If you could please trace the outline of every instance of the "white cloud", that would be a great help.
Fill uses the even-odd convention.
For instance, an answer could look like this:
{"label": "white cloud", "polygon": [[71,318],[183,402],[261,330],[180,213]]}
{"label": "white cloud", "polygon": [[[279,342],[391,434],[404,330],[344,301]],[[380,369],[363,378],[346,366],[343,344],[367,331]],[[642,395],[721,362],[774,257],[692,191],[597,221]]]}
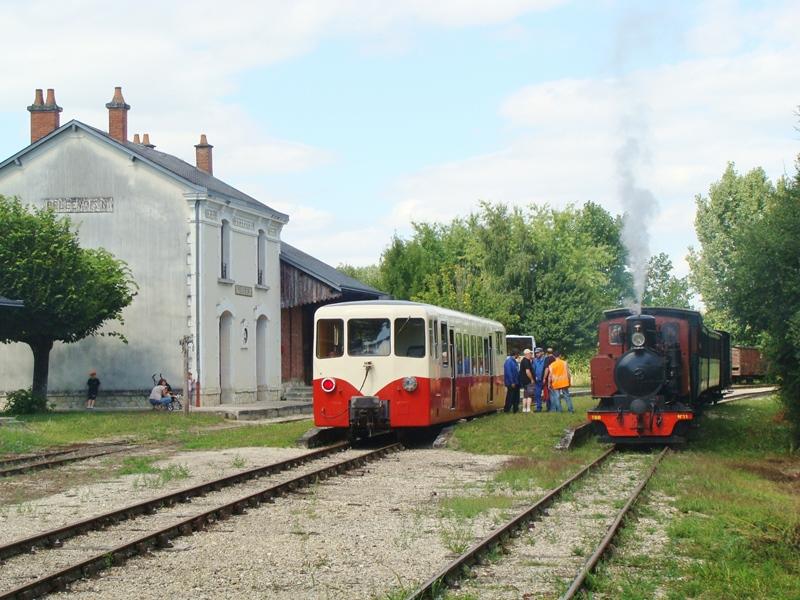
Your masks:
{"label": "white cloud", "polygon": [[[647,135],[640,138],[650,157],[649,164],[639,164],[637,181],[654,193],[662,210],[653,225],[653,235],[669,235],[669,222],[688,228],[687,242],[693,241],[694,195],[707,192],[709,184],[720,177],[728,160],[735,161],[742,171],[762,165],[773,178],[782,174],[786,161],[792,161],[798,150],[794,111],[800,97],[800,81],[791,76],[800,60],[800,45],[778,49],[760,48],[738,56],[702,58],[634,72],[624,86],[610,79],[564,79],[529,86],[512,95],[498,108],[515,134],[513,141],[497,152],[429,167],[397,182],[391,193],[395,200],[394,219],[444,220],[471,212],[480,198],[520,205],[543,201],[555,206],[594,200],[614,212],[620,212],[614,158],[627,132],[619,126],[625,113],[636,111],[646,125]],[[793,19],[800,24],[800,17],[796,12]]]}

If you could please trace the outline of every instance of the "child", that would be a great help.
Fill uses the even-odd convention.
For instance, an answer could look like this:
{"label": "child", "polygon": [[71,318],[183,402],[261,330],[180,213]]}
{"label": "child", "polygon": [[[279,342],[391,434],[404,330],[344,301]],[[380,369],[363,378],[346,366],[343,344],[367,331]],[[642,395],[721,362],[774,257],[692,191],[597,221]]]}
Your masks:
{"label": "child", "polygon": [[91,371],[89,375],[89,379],[87,381],[88,391],[86,405],[86,409],[94,409],[95,402],[100,384],[100,380],[96,376],[96,371]]}

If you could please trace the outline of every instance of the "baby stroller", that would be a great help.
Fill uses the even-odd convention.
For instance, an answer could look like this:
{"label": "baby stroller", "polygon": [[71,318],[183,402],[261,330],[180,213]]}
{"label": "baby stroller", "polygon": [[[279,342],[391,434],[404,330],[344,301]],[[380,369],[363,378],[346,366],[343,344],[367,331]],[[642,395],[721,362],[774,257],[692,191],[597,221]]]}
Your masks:
{"label": "baby stroller", "polygon": [[154,409],[162,408],[168,411],[182,410],[181,395],[173,392],[171,386],[160,372],[157,377],[155,373],[152,375],[153,385],[155,386],[160,384],[166,386],[170,400],[168,403],[164,403],[160,405],[154,405]]}

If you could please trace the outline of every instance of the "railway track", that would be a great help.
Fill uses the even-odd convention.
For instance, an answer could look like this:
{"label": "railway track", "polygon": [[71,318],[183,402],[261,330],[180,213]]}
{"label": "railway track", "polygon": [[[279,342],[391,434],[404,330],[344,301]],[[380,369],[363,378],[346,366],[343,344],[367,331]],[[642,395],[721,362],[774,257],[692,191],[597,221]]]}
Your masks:
{"label": "railway track", "polygon": [[[0,557],[4,562],[0,577],[0,599],[29,599],[66,588],[71,582],[91,576],[104,569],[122,564],[130,557],[157,549],[170,547],[172,539],[202,530],[212,523],[245,513],[249,509],[316,482],[357,468],[401,449],[401,444],[392,443],[352,458],[345,459],[281,482],[265,486],[253,479],[295,468],[310,461],[332,456],[349,448],[348,443],[341,443],[281,462],[253,469],[176,492],[10,543],[0,547]],[[196,511],[187,510],[187,504],[194,501]],[[35,554],[21,554],[35,549]]]}
{"label": "railway track", "polygon": [[[408,596],[406,600],[441,599],[448,587],[457,587],[468,596],[493,599],[552,596],[572,578],[572,582],[563,598],[572,598],[583,586],[587,576],[607,550],[629,511],[641,493],[666,452],[666,447],[654,461],[649,455],[620,452],[613,447],[537,502],[477,543],[434,575]],[[583,549],[589,539],[603,538],[591,553]],[[609,524],[602,536],[598,530],[607,520]],[[501,548],[507,551],[497,560],[495,551]],[[617,504],[623,506],[612,519]],[[486,562],[494,554],[496,561]]]}
{"label": "railway track", "polygon": [[46,452],[20,457],[7,458],[0,460],[0,478],[7,477],[57,467],[62,465],[125,451],[135,447],[126,442],[98,445],[87,445],[74,448]]}

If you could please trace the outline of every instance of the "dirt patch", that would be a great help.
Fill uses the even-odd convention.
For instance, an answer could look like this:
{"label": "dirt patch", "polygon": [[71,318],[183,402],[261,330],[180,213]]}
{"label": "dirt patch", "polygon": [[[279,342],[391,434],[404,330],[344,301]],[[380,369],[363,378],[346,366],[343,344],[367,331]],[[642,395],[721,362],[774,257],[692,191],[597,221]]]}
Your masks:
{"label": "dirt patch", "polygon": [[93,484],[114,477],[125,458],[136,456],[168,455],[175,452],[176,448],[170,444],[134,448],[129,452],[121,452],[110,455],[93,458],[66,464],[49,469],[4,478],[0,487],[0,506],[20,504],[62,492],[83,485]]}
{"label": "dirt patch", "polygon": [[743,462],[739,462],[733,463],[733,467],[737,469],[752,473],[770,481],[787,485],[794,490],[800,490],[800,460],[785,458],[770,458],[761,461]]}

